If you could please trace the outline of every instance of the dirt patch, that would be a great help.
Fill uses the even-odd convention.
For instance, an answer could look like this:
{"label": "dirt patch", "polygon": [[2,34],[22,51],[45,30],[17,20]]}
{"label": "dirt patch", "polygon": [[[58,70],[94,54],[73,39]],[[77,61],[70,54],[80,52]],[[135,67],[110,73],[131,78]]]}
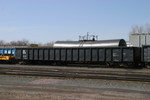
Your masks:
{"label": "dirt patch", "polygon": [[37,85],[44,84],[56,84],[63,81],[64,80],[56,79],[37,79],[39,80],[35,80],[29,83]]}

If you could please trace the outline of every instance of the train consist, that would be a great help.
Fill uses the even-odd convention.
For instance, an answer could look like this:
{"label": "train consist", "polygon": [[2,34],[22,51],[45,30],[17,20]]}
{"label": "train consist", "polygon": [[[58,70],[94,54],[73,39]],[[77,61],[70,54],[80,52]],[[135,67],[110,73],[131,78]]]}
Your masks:
{"label": "train consist", "polygon": [[[150,65],[150,46],[143,46],[142,48],[138,47],[127,47],[125,40],[121,39],[115,40],[106,40],[100,41],[93,39],[91,40],[69,41],[59,41],[55,42],[53,47],[51,48],[31,48],[27,47],[25,48],[1,48],[0,51],[1,56],[0,59],[1,61],[14,62],[14,58],[16,62],[36,63],[41,63],[46,64],[44,63],[57,64],[95,64],[99,65],[118,66],[125,66],[127,67],[132,66],[137,67],[141,66],[145,67]],[[7,57],[6,56],[11,58],[5,59],[1,59],[5,57]]]}

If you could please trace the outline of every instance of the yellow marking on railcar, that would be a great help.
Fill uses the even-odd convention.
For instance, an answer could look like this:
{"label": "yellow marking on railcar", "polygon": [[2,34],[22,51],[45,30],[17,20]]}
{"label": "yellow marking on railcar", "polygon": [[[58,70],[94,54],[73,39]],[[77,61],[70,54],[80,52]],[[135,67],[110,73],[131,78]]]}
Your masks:
{"label": "yellow marking on railcar", "polygon": [[15,61],[15,57],[14,56],[4,55],[0,55],[0,61]]}

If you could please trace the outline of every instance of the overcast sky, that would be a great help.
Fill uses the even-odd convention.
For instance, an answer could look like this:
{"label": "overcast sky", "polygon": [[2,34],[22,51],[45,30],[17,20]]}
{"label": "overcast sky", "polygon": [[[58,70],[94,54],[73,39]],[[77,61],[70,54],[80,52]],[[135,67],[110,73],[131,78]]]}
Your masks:
{"label": "overcast sky", "polygon": [[118,39],[123,38],[128,41],[128,36],[132,26],[137,25],[144,25],[150,22],[150,0],[0,0],[0,40],[4,40],[8,42],[14,40],[19,40],[26,39],[32,42],[39,42],[44,43],[52,41],[61,40],[78,40],[79,35],[84,35],[88,32],[91,34],[98,35],[100,40],[109,39]]}

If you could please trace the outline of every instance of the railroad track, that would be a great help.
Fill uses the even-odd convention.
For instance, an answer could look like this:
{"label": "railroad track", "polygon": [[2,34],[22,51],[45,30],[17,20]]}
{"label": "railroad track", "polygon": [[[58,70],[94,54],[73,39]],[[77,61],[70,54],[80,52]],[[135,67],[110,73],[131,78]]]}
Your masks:
{"label": "railroad track", "polygon": [[97,69],[87,68],[74,68],[58,67],[60,68],[54,67],[38,67],[28,66],[23,66],[19,65],[21,66],[6,66],[0,66],[0,74],[7,75],[18,75],[35,76],[39,76],[56,77],[74,78],[97,79],[101,79],[118,80],[135,81],[137,81],[150,82],[150,72],[138,72],[130,71],[132,72],[126,71],[117,71],[113,70],[113,71]]}

